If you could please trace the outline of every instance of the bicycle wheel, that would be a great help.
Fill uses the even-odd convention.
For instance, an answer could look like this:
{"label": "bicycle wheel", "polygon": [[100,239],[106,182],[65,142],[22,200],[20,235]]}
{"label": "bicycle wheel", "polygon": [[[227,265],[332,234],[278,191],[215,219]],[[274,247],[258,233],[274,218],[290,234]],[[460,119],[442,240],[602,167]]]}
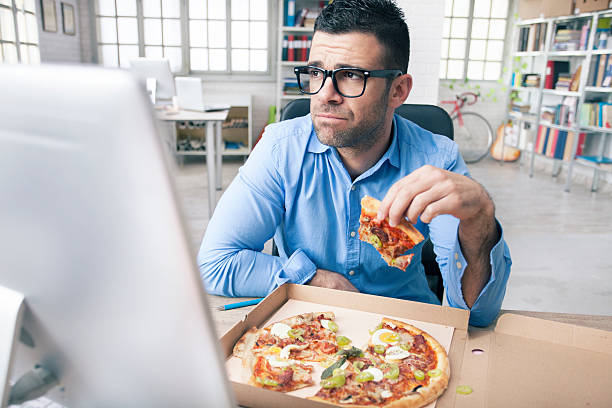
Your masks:
{"label": "bicycle wheel", "polygon": [[475,163],[479,161],[488,154],[493,141],[493,131],[487,120],[479,114],[472,112],[462,112],[463,125],[461,125],[456,114],[452,118],[454,129],[454,141],[458,144],[459,150],[466,163]]}

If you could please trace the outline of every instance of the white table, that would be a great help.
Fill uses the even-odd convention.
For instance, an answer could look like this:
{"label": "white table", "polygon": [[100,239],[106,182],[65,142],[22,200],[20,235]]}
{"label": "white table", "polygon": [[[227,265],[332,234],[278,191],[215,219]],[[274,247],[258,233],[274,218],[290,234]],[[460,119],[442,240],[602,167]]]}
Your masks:
{"label": "white table", "polygon": [[172,113],[165,110],[156,111],[157,118],[163,121],[171,121],[175,122],[184,121],[202,121],[206,123],[206,158],[208,177],[208,186],[209,216],[212,216],[216,203],[216,189],[220,190],[222,187],[221,183],[222,175],[222,154],[223,150],[222,141],[222,123],[226,120],[229,110],[209,112],[202,112],[181,110],[176,113]]}

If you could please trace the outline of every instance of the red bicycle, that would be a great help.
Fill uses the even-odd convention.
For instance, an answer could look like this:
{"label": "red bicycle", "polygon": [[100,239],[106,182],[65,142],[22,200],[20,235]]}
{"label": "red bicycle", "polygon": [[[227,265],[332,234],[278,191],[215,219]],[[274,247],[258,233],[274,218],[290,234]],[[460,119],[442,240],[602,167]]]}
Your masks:
{"label": "red bicycle", "polygon": [[466,163],[475,163],[486,157],[493,142],[493,137],[494,133],[488,121],[480,114],[473,112],[462,112],[464,106],[470,106],[476,103],[480,94],[469,92],[465,92],[457,95],[455,100],[448,100],[439,102],[442,104],[454,104],[454,107],[450,114],[454,128],[454,141],[458,144],[459,150]]}

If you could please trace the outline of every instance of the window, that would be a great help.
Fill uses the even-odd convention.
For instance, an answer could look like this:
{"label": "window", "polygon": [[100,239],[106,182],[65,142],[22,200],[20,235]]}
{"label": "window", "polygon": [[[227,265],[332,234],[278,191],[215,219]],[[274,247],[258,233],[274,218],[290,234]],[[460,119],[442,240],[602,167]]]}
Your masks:
{"label": "window", "polygon": [[501,76],[508,9],[508,0],[445,0],[445,12],[441,50],[440,79],[498,80]]}
{"label": "window", "polygon": [[38,43],[38,27],[35,12],[35,0],[0,0],[0,63],[4,62],[9,63],[30,63],[35,64],[40,63],[40,53]]}
{"label": "window", "polygon": [[173,72],[224,73],[267,73],[269,69],[268,0],[97,0],[97,9],[99,60],[103,65],[111,67],[128,67],[129,60],[139,56],[168,58]]}

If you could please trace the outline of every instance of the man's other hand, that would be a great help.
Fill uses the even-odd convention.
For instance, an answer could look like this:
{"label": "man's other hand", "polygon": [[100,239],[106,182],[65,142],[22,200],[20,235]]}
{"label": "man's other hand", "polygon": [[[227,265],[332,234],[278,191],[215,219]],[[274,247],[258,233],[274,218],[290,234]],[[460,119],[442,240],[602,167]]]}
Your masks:
{"label": "man's other hand", "polygon": [[360,291],[347,279],[343,276],[338,273],[322,269],[317,269],[316,273],[308,284],[308,285],[328,288],[356,292]]}

